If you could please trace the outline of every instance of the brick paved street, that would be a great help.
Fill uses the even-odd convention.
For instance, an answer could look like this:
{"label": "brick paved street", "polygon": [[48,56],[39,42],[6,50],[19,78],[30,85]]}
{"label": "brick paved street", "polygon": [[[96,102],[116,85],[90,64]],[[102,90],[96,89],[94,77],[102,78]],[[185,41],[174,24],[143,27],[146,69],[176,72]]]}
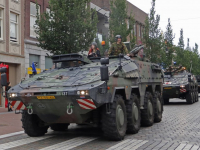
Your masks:
{"label": "brick paved street", "polygon": [[[15,118],[13,113],[5,113],[7,114],[0,113],[0,119],[5,119],[8,127],[15,128],[15,131],[11,132],[6,132],[10,134],[5,134],[1,130],[6,130],[6,126],[0,126],[0,150],[8,149],[11,150],[25,150],[29,149],[34,150],[38,149],[47,150],[61,149],[68,150],[66,149],[79,150],[119,150],[123,149],[130,150],[130,149],[137,150],[135,149],[141,150],[145,149],[146,150],[159,150],[159,149],[163,150],[167,149],[174,150],[174,149],[179,150],[190,150],[188,149],[195,150],[200,149],[200,102],[190,105],[187,104],[183,101],[176,99],[168,105],[164,106],[163,122],[155,124],[151,127],[142,127],[138,134],[132,135],[127,135],[123,141],[117,142],[112,141],[108,141],[102,137],[102,133],[100,129],[89,127],[84,125],[78,126],[74,124],[70,125],[69,130],[65,132],[54,132],[50,130],[45,136],[33,138],[34,137],[29,137],[21,131],[20,131],[19,126],[21,126],[20,115],[15,115]],[[9,122],[7,117],[11,117],[14,121]],[[16,127],[19,132],[17,132]],[[2,124],[1,120],[0,124]]]}

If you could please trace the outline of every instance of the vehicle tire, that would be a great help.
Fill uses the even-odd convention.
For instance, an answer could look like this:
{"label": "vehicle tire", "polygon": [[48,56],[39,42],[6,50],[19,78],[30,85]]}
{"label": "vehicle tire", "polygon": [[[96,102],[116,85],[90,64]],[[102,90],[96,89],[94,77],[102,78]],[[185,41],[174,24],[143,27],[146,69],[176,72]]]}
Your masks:
{"label": "vehicle tire", "polygon": [[160,93],[161,92],[156,91],[154,95],[154,122],[157,123],[162,121],[163,106],[162,99]]}
{"label": "vehicle tire", "polygon": [[140,104],[139,100],[137,96],[138,95],[132,94],[130,100],[128,101],[126,101],[126,105],[127,119],[127,133],[129,133],[133,134],[138,133],[139,129],[140,131],[141,121],[140,105]]}
{"label": "vehicle tire", "polygon": [[164,99],[164,103],[165,105],[169,104],[169,98],[162,98]]}
{"label": "vehicle tire", "polygon": [[42,122],[39,117],[35,114],[30,115],[26,112],[28,111],[23,111],[22,115],[22,119],[21,119],[23,127],[22,125],[22,128],[24,128],[25,133],[31,137],[35,137],[42,136],[46,133],[47,133],[47,128],[48,130],[49,126],[45,126],[41,127],[40,124]]}
{"label": "vehicle tire", "polygon": [[67,127],[71,124],[65,123],[57,123],[59,124],[54,124],[50,125],[51,129],[55,131],[65,131],[69,128]]}
{"label": "vehicle tire", "polygon": [[143,126],[152,126],[154,122],[154,106],[152,94],[150,92],[146,92],[145,94],[144,101],[144,109],[141,110],[141,122]]}
{"label": "vehicle tire", "polygon": [[186,95],[186,100],[188,104],[193,104],[193,99],[192,92],[190,90]]}
{"label": "vehicle tire", "polygon": [[125,104],[123,99],[121,95],[116,95],[112,104],[110,104],[110,113],[107,113],[106,106],[106,105],[103,107],[102,112],[102,130],[104,134],[104,136],[111,140],[115,140],[120,141],[118,140],[123,140],[125,136],[127,127],[127,117]]}
{"label": "vehicle tire", "polygon": [[197,103],[199,100],[199,95],[198,88],[196,92],[197,98]]}

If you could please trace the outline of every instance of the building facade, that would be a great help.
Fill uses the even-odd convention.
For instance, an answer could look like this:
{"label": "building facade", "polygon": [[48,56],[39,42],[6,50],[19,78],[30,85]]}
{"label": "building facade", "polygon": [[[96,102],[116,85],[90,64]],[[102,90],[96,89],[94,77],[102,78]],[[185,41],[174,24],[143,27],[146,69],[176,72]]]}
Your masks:
{"label": "building facade", "polygon": [[[28,69],[34,61],[37,65],[36,67],[43,71],[43,70],[51,68],[53,64],[52,63],[51,59],[48,57],[47,56],[51,54],[49,52],[38,47],[37,44],[38,43],[36,37],[37,36],[35,32],[34,31],[34,27],[36,19],[37,8],[36,7],[36,0],[26,0],[25,3],[25,25],[24,38],[25,62],[25,70],[28,75]],[[49,0],[37,0],[37,2],[39,6],[39,13],[41,14],[49,10],[48,6],[50,5],[48,4]]]}
{"label": "building facade", "polygon": [[[25,68],[24,46],[24,33],[23,35],[24,27],[24,1],[26,0],[0,0],[0,63],[7,65],[9,65],[9,79],[8,79],[11,83],[12,86],[18,83],[25,74],[24,68]],[[0,106],[4,106],[4,100],[0,92]]]}

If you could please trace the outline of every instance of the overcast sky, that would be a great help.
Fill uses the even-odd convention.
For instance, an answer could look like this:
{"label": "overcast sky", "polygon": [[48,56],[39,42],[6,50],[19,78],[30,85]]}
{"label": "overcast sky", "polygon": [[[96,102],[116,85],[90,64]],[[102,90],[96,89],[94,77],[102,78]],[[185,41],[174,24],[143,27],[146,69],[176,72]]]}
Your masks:
{"label": "overcast sky", "polygon": [[[183,28],[184,36],[185,46],[187,46],[187,38],[190,38],[190,47],[194,47],[196,42],[199,46],[199,53],[200,51],[200,0],[156,0],[156,14],[159,14],[161,19],[160,22],[160,27],[165,33],[168,20],[169,17],[171,19],[171,23],[175,37],[174,44],[178,44],[179,39],[180,35],[180,29]],[[127,0],[145,12],[149,14],[150,12],[151,4],[152,0]]]}

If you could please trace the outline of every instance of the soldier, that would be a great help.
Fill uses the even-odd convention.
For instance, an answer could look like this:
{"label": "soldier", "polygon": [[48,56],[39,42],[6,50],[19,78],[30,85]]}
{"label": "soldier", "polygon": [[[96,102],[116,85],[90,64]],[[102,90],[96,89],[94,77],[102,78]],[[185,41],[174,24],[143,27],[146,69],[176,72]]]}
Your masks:
{"label": "soldier", "polygon": [[97,47],[97,43],[96,42],[92,42],[91,47],[88,53],[88,57],[101,57],[100,52],[100,51]]}
{"label": "soldier", "polygon": [[127,54],[129,57],[129,54],[127,53],[129,53],[127,48],[123,42],[122,43],[122,39],[121,35],[116,35],[115,39],[116,37],[116,42],[113,43],[108,52],[108,55],[113,55],[118,56],[120,54]]}

